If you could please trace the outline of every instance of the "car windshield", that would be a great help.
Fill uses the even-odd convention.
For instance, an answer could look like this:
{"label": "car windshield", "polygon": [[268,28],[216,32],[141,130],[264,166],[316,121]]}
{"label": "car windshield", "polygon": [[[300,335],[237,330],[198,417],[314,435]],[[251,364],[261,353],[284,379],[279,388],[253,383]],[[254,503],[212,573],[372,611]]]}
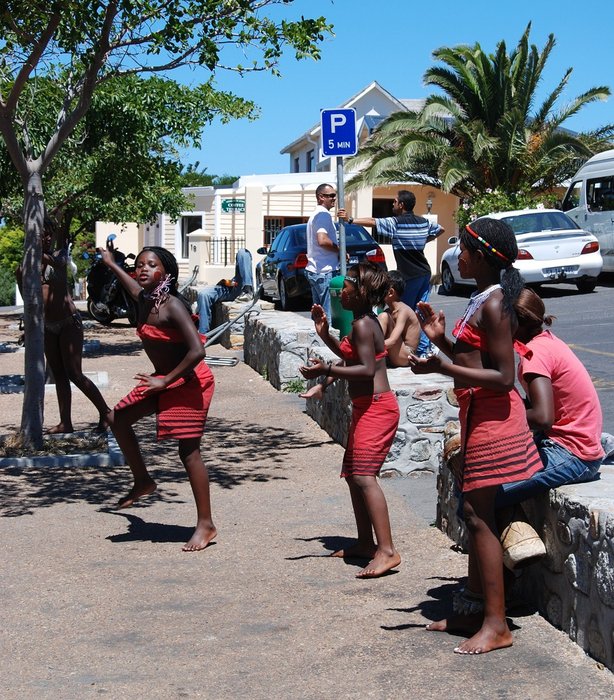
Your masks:
{"label": "car windshield", "polygon": [[359,245],[367,243],[374,243],[372,238],[365,229],[359,226],[345,225],[346,243],[350,245]]}
{"label": "car windshield", "polygon": [[579,229],[578,225],[568,216],[561,211],[552,212],[532,211],[529,213],[503,217],[500,219],[510,226],[516,235],[521,234],[543,231],[553,231],[571,229]]}

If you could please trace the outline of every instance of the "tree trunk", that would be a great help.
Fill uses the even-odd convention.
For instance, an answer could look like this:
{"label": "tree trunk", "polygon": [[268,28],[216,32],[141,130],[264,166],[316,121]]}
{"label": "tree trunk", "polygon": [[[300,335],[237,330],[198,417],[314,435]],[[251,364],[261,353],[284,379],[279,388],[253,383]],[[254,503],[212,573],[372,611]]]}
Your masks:
{"label": "tree trunk", "polygon": [[43,418],[45,383],[44,334],[44,315],[41,278],[42,244],[42,236],[44,216],[44,203],[41,176],[36,170],[29,175],[25,190],[24,225],[25,232],[24,255],[22,266],[22,281],[24,309],[25,357],[24,364],[25,386],[21,425],[21,431],[25,440],[35,448],[40,450],[43,440]]}

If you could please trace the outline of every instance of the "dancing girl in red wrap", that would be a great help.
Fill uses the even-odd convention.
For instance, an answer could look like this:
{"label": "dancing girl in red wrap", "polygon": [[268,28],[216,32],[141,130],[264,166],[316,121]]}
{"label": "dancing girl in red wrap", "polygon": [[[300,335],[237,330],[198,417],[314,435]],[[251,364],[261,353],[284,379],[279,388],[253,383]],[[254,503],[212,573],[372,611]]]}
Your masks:
{"label": "dancing girl in red wrap", "polygon": [[135,376],[140,383],[119,402],[110,415],[112,429],[131,469],[134,479],[134,486],[117,504],[118,508],[130,507],[137,500],[154,492],[157,486],[147,469],[132,425],[142,418],[155,413],[158,419],[157,440],[174,439],[178,441],[179,455],[188,475],[197,507],[197,523],[193,535],[183,548],[184,552],[202,550],[213,540],[217,533],[212,520],[208,471],[201,457],[200,444],[214,388],[213,375],[205,363],[204,336],[199,335],[187,301],[177,290],[178,267],[174,256],[166,249],[152,246],[142,249],[135,261],[136,281],[116,264],[111,249],[102,251],[103,262],[113,271],[127,291],[138,303],[138,335],[142,339],[144,350],[154,366],[154,374],[139,373]]}

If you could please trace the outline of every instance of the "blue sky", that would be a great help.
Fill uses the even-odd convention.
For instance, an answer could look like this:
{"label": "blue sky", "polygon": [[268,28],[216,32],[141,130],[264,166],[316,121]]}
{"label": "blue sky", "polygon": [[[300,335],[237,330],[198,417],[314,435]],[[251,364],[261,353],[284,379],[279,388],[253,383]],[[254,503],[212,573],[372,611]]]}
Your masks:
{"label": "blue sky", "polygon": [[[218,87],[255,101],[262,109],[258,121],[237,120],[225,125],[215,123],[204,132],[202,148],[183,153],[185,163],[198,161],[209,173],[240,175],[285,172],[289,170],[288,156],[278,152],[319,120],[320,109],[336,107],[374,80],[398,98],[424,98],[432,91],[422,84],[422,75],[433,64],[432,51],[439,47],[478,43],[490,53],[501,39],[505,40],[509,51],[515,47],[528,22],[532,22],[531,41],[541,49],[550,33],[555,35],[556,43],[546,67],[541,92],[543,97],[557,84],[568,67],[575,69],[560,103],[566,103],[592,86],[608,86],[614,94],[614,65],[612,61],[612,29],[614,25],[614,3],[589,1],[582,3],[560,0],[556,4],[522,0],[502,3],[480,0],[465,2],[445,0],[430,4],[393,0],[365,3],[354,0],[295,0],[284,13],[287,18],[323,16],[334,25],[335,36],[323,43],[321,61],[297,61],[289,54],[281,61],[282,78],[276,78],[267,74],[247,75],[242,78],[227,72],[218,74]],[[565,125],[576,130],[588,130],[614,121],[614,96],[586,108]]]}

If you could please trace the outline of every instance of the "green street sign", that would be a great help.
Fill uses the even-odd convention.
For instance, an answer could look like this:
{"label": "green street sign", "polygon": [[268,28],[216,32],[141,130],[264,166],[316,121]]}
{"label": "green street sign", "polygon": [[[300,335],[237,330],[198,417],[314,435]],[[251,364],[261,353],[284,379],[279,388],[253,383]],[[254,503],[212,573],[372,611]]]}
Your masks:
{"label": "green street sign", "polygon": [[223,199],[221,205],[222,211],[226,213],[245,213],[245,199]]}

